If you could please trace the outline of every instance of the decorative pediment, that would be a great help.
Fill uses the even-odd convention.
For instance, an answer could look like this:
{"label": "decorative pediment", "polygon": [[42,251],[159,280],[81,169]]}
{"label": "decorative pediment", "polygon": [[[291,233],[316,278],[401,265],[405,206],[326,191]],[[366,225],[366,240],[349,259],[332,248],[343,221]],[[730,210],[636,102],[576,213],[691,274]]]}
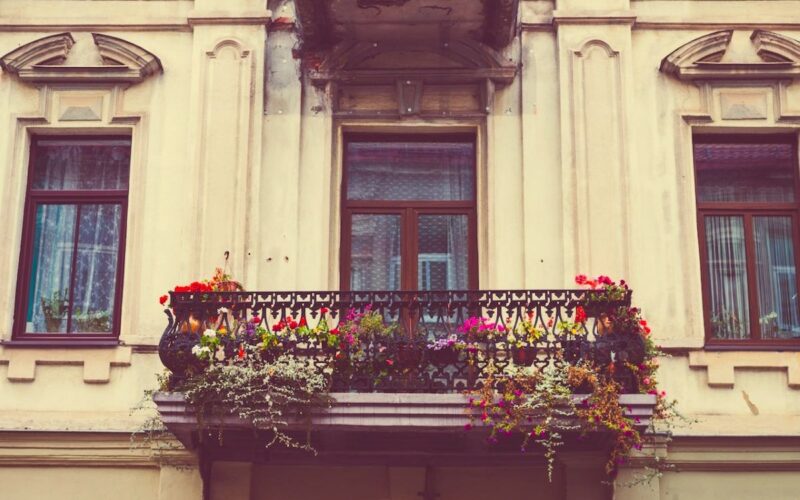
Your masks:
{"label": "decorative pediment", "polygon": [[23,81],[34,83],[137,83],[152,75],[163,71],[160,61],[155,55],[143,48],[124,39],[97,33],[92,33],[93,48],[89,50],[90,54],[85,54],[71,62],[71,57],[76,41],[70,33],[61,33],[42,38],[18,47],[0,58],[0,66],[5,71],[16,75]]}
{"label": "decorative pediment", "polygon": [[512,83],[517,72],[517,66],[513,61],[503,58],[491,48],[478,42],[462,40],[435,45],[422,43],[341,42],[324,60],[307,59],[308,74],[312,84],[331,87],[334,114],[352,116],[356,115],[383,116],[399,115],[442,116],[479,116],[491,112],[494,88]]}
{"label": "decorative pediment", "polygon": [[754,79],[764,80],[791,79],[800,77],[800,41],[776,33],[762,30],[753,31],[750,37],[750,45],[731,53],[731,42],[735,34],[734,30],[725,30],[711,33],[688,42],[671,53],[662,60],[660,70],[681,80],[731,80]]}
{"label": "decorative pediment", "polygon": [[318,66],[310,71],[310,77],[315,84],[323,84],[331,81],[361,83],[359,84],[392,82],[398,79],[428,81],[438,83],[468,83],[489,80],[499,85],[505,85],[512,82],[517,72],[517,67],[511,60],[505,60],[490,48],[477,42],[467,41],[454,41],[434,46],[426,44],[403,44],[352,42],[339,44]]}

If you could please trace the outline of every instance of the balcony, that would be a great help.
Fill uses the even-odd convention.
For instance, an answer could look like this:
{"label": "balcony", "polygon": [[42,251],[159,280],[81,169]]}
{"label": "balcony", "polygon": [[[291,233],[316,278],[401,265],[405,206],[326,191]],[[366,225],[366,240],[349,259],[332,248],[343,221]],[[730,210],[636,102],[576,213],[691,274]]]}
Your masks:
{"label": "balcony", "polygon": [[[171,386],[208,365],[192,352],[206,327],[239,333],[222,338],[219,348],[227,359],[234,358],[242,343],[264,343],[264,338],[251,334],[255,324],[265,332],[283,332],[270,337],[274,343],[262,354],[269,359],[288,351],[325,375],[334,402],[330,408],[288,423],[292,429],[309,428],[318,438],[321,453],[375,452],[375,442],[383,442],[382,448],[407,451],[409,445],[418,453],[475,451],[475,443],[469,444],[461,430],[476,410],[469,407],[466,392],[480,388],[492,373],[507,373],[523,366],[541,369],[551,365],[578,364],[586,360],[602,366],[617,362],[614,378],[622,388],[620,401],[627,416],[641,429],[649,425],[657,397],[640,393],[635,377],[625,365],[642,362],[643,344],[609,330],[603,319],[614,309],[630,306],[631,292],[614,301],[594,290],[495,290],[491,291],[251,292],[219,292],[171,293],[168,325],[158,349],[163,363],[171,372]],[[368,313],[387,329],[348,351],[344,342],[327,342],[314,337],[296,336],[288,325],[316,327],[324,320],[327,331],[335,332],[349,320]],[[202,446],[197,433],[197,418],[180,393],[159,393],[154,397],[165,424],[189,449]],[[257,455],[261,440],[252,438],[252,426],[231,415],[218,423],[224,428],[245,431],[226,440],[226,453]],[[504,325],[491,342],[465,326],[473,317],[488,325]],[[537,336],[510,341],[507,333],[536,330]],[[579,306],[585,311],[586,320],[574,322]],[[459,349],[453,349],[449,339],[460,339]],[[352,439],[369,432],[371,440]],[[573,403],[586,397],[574,394]],[[248,325],[244,330],[233,323]],[[585,447],[591,440],[580,440]]]}

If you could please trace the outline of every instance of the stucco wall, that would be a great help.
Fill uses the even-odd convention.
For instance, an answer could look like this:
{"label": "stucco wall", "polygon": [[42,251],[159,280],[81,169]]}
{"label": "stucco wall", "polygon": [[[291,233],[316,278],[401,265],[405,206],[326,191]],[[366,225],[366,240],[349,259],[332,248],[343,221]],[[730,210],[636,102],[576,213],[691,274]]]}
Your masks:
{"label": "stucco wall", "polygon": [[[338,286],[340,139],[345,129],[474,130],[479,137],[479,224],[480,284],[482,288],[566,287],[577,272],[614,275],[629,280],[658,340],[674,354],[662,361],[661,384],[697,424],[676,429],[677,436],[713,437],[793,436],[800,427],[800,355],[795,352],[703,352],[702,309],[690,134],[697,131],[796,131],[800,123],[800,84],[747,83],[747,88],[765,93],[769,104],[765,120],[721,120],[718,94],[730,85],[698,86],[676,80],[658,71],[660,60],[683,43],[713,31],[735,28],[745,35],[757,27],[800,39],[800,1],[646,1],[606,0],[522,1],[520,35],[504,52],[522,67],[513,84],[497,90],[492,115],[482,119],[340,119],[332,117],[326,92],[301,82],[293,32],[264,29],[265,5],[256,0],[138,1],[4,0],[0,5],[0,53],[57,31],[72,31],[82,44],[91,31],[111,34],[145,47],[160,58],[165,72],[128,88],[51,85],[38,89],[0,71],[0,193],[4,201],[0,225],[0,340],[11,339],[29,134],[117,131],[134,137],[121,340],[128,346],[114,349],[38,349],[0,346],[0,428],[12,431],[109,431],[122,436],[141,425],[142,414],[129,415],[144,390],[155,387],[160,365],[153,348],[167,322],[155,299],[167,289],[209,273],[227,250],[232,251],[231,270],[251,289],[326,289]],[[708,473],[669,473],[661,482],[660,498],[735,498],[757,498],[749,488],[758,483],[773,489],[763,498],[791,498],[792,476],[786,472]],[[80,487],[98,491],[124,475],[134,499],[152,495],[159,469],[97,469],[86,467],[75,469],[47,468],[46,480],[30,481],[34,468],[1,468],[2,480],[21,498],[34,498],[70,471],[95,478],[72,483],[64,498],[88,498]],[[80,123],[59,120],[58,99],[88,93],[103,99],[103,120]],[[266,480],[277,472],[267,468],[256,475],[257,492],[281,487]],[[291,2],[269,2],[275,17],[294,18]],[[524,485],[534,477],[514,471],[509,484]],[[721,468],[732,467],[723,456],[703,459]],[[160,492],[170,491],[162,469]],[[798,463],[790,449],[784,462]],[[363,488],[386,488],[380,481]]]}

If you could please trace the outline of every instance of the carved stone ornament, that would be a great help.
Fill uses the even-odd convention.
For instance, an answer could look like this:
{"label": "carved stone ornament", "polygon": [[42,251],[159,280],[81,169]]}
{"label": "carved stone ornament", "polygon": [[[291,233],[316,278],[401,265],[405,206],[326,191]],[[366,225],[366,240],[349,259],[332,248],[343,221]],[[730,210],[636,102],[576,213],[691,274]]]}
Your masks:
{"label": "carved stone ornament", "polygon": [[706,81],[719,80],[739,80],[748,79],[771,80],[794,79],[800,77],[800,41],[777,33],[761,30],[754,30],[750,37],[754,56],[752,61],[726,61],[724,57],[734,33],[733,29],[711,33],[695,39],[681,46],[663,59],[660,66],[661,71],[683,81],[702,80]]}
{"label": "carved stone ornament", "polygon": [[41,38],[14,49],[0,58],[0,66],[4,71],[17,75],[21,80],[32,83],[137,83],[163,70],[160,60],[154,54],[139,46],[123,39],[98,33],[92,33],[93,40],[103,64],[89,66],[64,64],[76,40],[67,32]]}

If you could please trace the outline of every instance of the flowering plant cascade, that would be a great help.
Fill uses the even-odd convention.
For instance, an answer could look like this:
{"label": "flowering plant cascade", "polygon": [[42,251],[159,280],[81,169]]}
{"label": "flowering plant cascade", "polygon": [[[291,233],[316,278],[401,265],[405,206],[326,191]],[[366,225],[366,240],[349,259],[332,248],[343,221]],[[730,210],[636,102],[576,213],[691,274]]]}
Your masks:
{"label": "flowering plant cascade", "polygon": [[[477,423],[488,427],[490,445],[509,435],[522,435],[522,451],[528,450],[531,441],[543,447],[549,475],[553,473],[557,449],[562,446],[564,433],[579,431],[583,434],[601,430],[612,434],[614,440],[605,470],[613,477],[632,449],[641,449],[644,431],[638,418],[629,416],[620,402],[622,392],[648,393],[655,396],[657,402],[651,424],[679,416],[675,410],[675,402],[667,400],[665,391],[659,391],[656,379],[659,351],[650,337],[651,329],[637,307],[608,308],[608,303],[617,303],[628,294],[628,285],[623,281],[616,283],[604,275],[592,280],[579,274],[574,281],[592,291],[584,305],[576,307],[573,320],[562,320],[557,327],[566,337],[584,335],[587,331],[586,322],[593,313],[597,315],[595,348],[599,351],[594,360],[583,360],[577,363],[552,363],[540,369],[526,368],[492,372],[480,388],[470,393],[470,423],[466,427],[467,431]],[[609,349],[609,363],[598,363],[605,349]],[[568,415],[576,415],[581,423],[576,426]],[[627,381],[626,388],[621,381]]]}

